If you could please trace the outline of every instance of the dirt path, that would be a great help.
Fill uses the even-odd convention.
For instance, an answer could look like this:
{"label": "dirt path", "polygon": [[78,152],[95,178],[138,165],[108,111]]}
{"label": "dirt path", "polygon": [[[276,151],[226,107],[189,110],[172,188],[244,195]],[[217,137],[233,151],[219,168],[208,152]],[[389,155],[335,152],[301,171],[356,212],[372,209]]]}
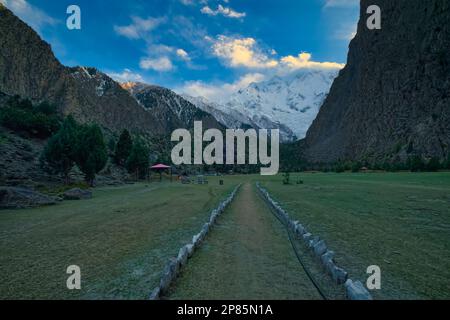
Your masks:
{"label": "dirt path", "polygon": [[290,245],[286,232],[259,197],[251,184],[245,184],[235,200],[230,207],[219,219],[217,224],[200,249],[195,254],[186,267],[169,295],[169,299],[320,299],[320,297],[300,266]]}

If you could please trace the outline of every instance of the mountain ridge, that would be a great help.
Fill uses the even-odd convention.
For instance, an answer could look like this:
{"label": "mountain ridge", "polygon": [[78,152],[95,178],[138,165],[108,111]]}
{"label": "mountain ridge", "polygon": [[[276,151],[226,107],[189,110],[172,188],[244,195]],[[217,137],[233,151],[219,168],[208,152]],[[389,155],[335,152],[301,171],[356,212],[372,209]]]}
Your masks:
{"label": "mountain ridge", "polygon": [[[170,135],[169,129],[175,124],[184,128],[190,125],[183,119],[177,119],[177,114],[173,114],[169,107],[164,114],[174,119],[172,125],[167,125],[158,118],[163,111],[159,108],[159,113],[152,112],[147,108],[143,108],[133,96],[109,76],[95,68],[83,67],[67,67],[61,64],[54,55],[50,45],[46,42],[29,26],[18,18],[4,6],[0,6],[0,13],[0,66],[0,91],[8,95],[17,95],[35,102],[47,101],[56,105],[60,113],[64,115],[73,115],[75,119],[83,123],[94,122],[114,132],[118,132],[124,129],[137,133],[149,135]],[[190,112],[199,116],[200,121],[203,117],[207,118],[211,125],[215,125],[206,114]],[[195,107],[188,105],[191,109]]]}
{"label": "mountain ridge", "polygon": [[[362,0],[358,32],[350,44],[347,64],[333,83],[329,94],[307,134],[305,139],[301,141],[299,149],[302,157],[311,162],[333,162],[341,160],[404,161],[411,155],[444,158],[450,147],[450,96],[450,3],[439,0],[422,1],[416,0],[406,1]],[[369,30],[366,26],[366,10],[369,5],[378,5],[382,11],[382,30]]]}

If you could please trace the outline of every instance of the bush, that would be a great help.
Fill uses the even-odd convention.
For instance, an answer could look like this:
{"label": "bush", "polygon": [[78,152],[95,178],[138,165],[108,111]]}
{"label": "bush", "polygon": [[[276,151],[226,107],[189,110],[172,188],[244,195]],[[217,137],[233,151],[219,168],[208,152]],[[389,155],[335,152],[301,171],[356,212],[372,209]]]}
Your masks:
{"label": "bush", "polygon": [[22,100],[16,96],[9,100],[4,107],[0,108],[0,123],[4,126],[16,132],[26,132],[31,135],[40,138],[47,138],[51,136],[56,132],[57,132],[60,126],[60,119],[56,112],[56,107],[46,102],[40,104],[33,107],[32,103],[28,99]]}
{"label": "bush", "polygon": [[360,171],[362,167],[362,164],[359,162],[354,162],[351,167],[351,171],[354,173],[356,173]]}
{"label": "bush", "polygon": [[76,147],[78,143],[78,138],[79,126],[71,116],[68,116],[64,121],[60,129],[53,137],[49,139],[41,157],[41,161],[49,165],[53,172],[63,174],[66,184],[69,184],[69,173],[75,163],[76,153]]}
{"label": "bush", "polygon": [[438,171],[441,167],[441,165],[439,159],[436,157],[434,157],[430,159],[426,167],[427,171],[434,172]]}
{"label": "bush", "polygon": [[408,160],[408,169],[412,172],[419,172],[424,170],[425,166],[425,165],[421,157],[416,155],[415,156],[411,156]]}
{"label": "bush", "polygon": [[444,166],[446,169],[450,169],[450,151],[447,156],[447,158],[445,162]]}
{"label": "bush", "polygon": [[81,127],[78,137],[78,141],[76,151],[75,161],[82,172],[84,173],[86,182],[92,187],[94,183],[95,175],[103,169],[107,162],[108,156],[103,134],[99,126],[95,124],[93,125],[85,125]]}
{"label": "bush", "polygon": [[146,147],[141,140],[137,140],[133,145],[132,149],[128,158],[126,162],[126,167],[129,172],[136,174],[136,178],[140,178],[145,177],[148,172],[149,166],[149,151]]}
{"label": "bush", "polygon": [[116,145],[114,157],[115,163],[121,166],[124,166],[127,160],[131,153],[131,151],[133,147],[133,142],[130,134],[128,130],[124,129],[126,130],[123,130]]}
{"label": "bush", "polygon": [[289,172],[285,172],[283,175],[283,184],[285,185],[289,185],[290,183],[290,174]]}

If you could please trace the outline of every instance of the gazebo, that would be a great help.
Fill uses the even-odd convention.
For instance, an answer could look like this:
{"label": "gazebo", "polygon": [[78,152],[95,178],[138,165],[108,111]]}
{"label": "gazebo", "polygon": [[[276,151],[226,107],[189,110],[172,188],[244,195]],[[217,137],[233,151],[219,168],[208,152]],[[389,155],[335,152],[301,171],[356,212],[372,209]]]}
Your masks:
{"label": "gazebo", "polygon": [[150,168],[151,170],[156,172],[159,173],[160,179],[160,183],[162,180],[162,175],[163,171],[168,170],[170,174],[170,179],[172,182],[172,172],[171,167],[163,164],[156,164]]}

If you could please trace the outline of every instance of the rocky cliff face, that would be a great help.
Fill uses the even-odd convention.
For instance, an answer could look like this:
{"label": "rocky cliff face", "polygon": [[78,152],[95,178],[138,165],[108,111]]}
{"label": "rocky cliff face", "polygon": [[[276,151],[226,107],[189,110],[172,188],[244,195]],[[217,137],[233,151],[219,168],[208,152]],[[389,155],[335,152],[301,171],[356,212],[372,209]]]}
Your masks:
{"label": "rocky cliff face", "polygon": [[[59,107],[60,112],[66,115],[71,114],[80,122],[95,122],[108,129],[116,132],[125,129],[149,135],[170,135],[170,130],[176,127],[188,127],[192,119],[188,116],[203,118],[209,121],[214,125],[212,118],[189,103],[174,99],[176,107],[172,107],[169,103],[158,103],[158,98],[165,99],[156,95],[168,93],[162,89],[154,90],[154,98],[145,101],[146,107],[142,106],[130,93],[105,74],[93,68],[78,67],[70,68],[63,66],[55,57],[49,44],[45,42],[29,27],[4,6],[0,4],[0,91],[8,95],[18,95],[36,102],[46,100],[55,104]],[[151,103],[157,103],[154,107]]]}
{"label": "rocky cliff face", "polygon": [[194,121],[202,121],[204,129],[213,128],[223,129],[224,127],[210,114],[201,110],[185,99],[169,89],[157,86],[140,83],[126,83],[121,86],[128,90],[140,105],[154,116],[161,120],[161,124],[166,132],[171,132],[176,129],[181,128],[185,128],[189,129],[194,127]]}
{"label": "rocky cliff face", "polygon": [[[305,159],[315,162],[332,162],[340,160],[399,158],[404,159],[410,154],[445,157],[450,147],[450,2],[445,0],[397,0],[361,0],[361,16],[356,37],[351,41],[347,64],[333,84],[331,90],[311,128],[302,144]],[[366,27],[367,7],[374,4],[381,8],[382,30],[370,30]]]}

